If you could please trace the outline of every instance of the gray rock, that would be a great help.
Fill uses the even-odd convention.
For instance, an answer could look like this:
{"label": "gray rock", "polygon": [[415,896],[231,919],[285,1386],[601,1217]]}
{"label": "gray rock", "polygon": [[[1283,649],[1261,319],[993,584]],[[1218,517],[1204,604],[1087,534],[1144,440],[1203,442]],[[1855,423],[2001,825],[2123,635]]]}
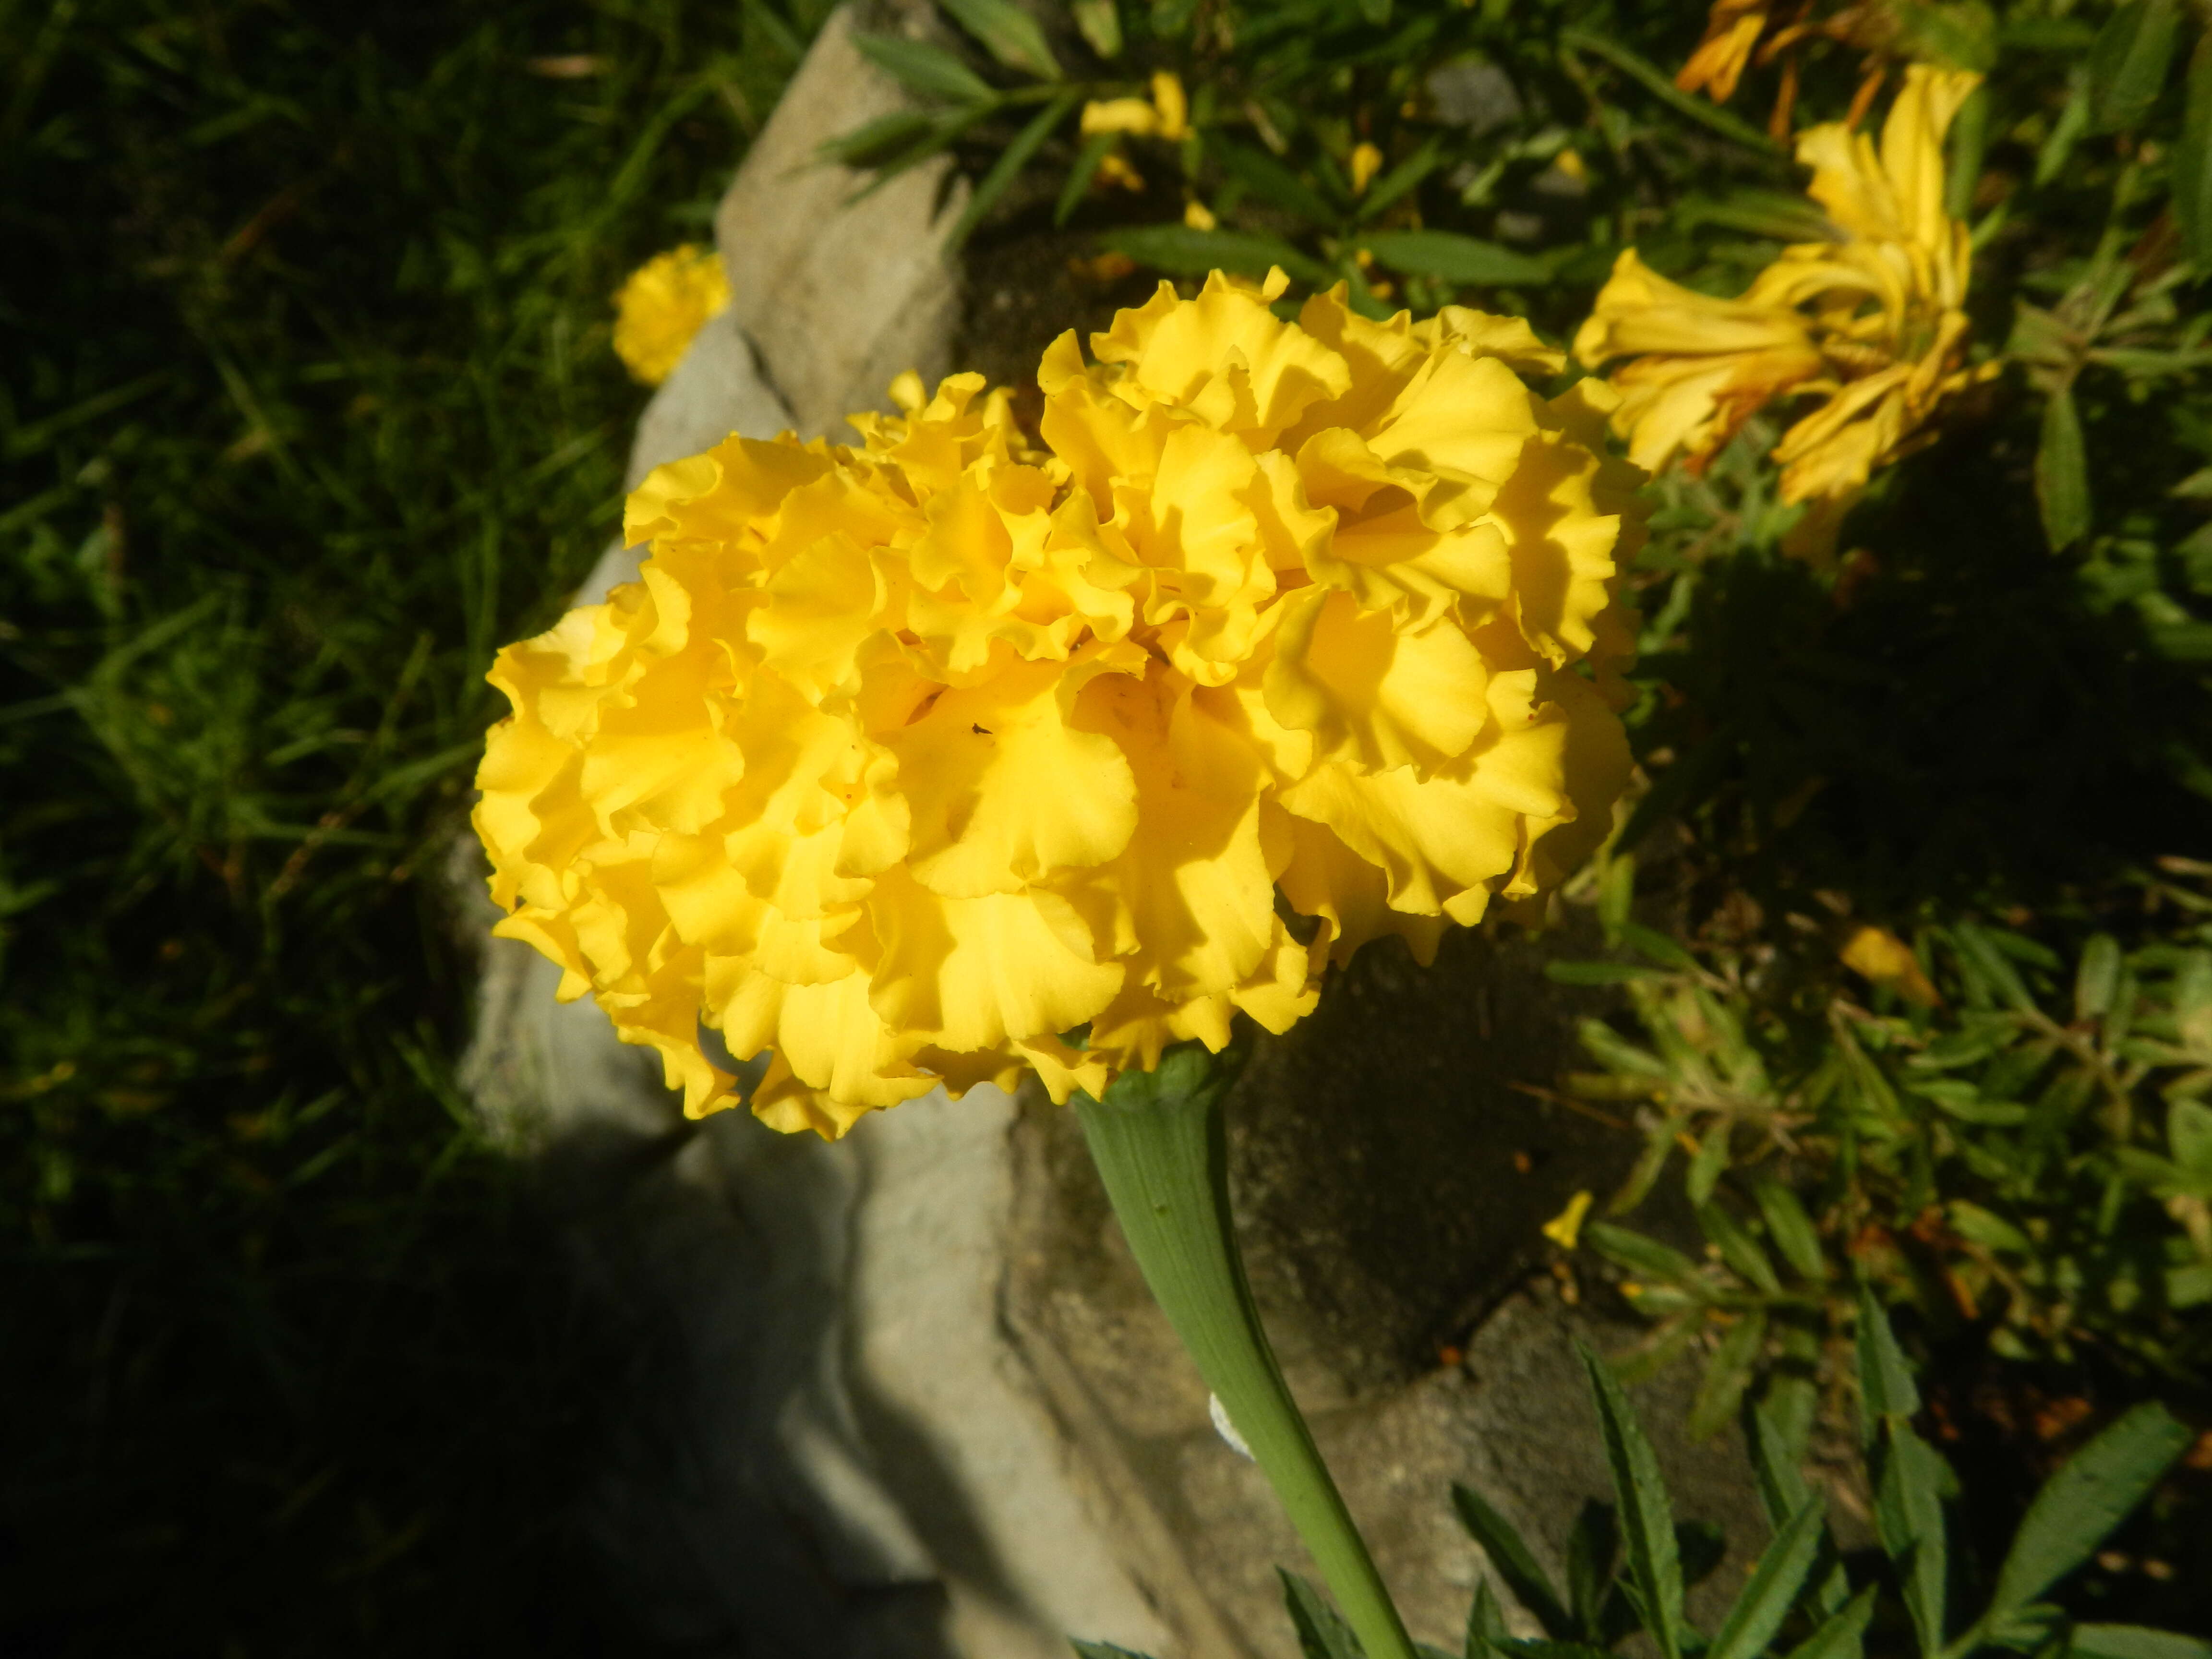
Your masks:
{"label": "gray rock", "polygon": [[1510,76],[1492,60],[1478,53],[1457,58],[1432,71],[1426,83],[1430,97],[1440,120],[1461,126],[1475,137],[1519,121],[1524,110]]}
{"label": "gray rock", "polygon": [[858,53],[849,9],[833,14],[751,149],[717,212],[716,234],[732,287],[731,315],[757,345],[765,369],[805,435],[828,433],[852,441],[844,415],[889,407],[884,390],[897,374],[917,368],[930,385],[951,369],[949,343],[960,304],[957,275],[941,252],[944,234],[963,207],[968,191],[945,156],[916,167],[862,197],[866,177],[817,159],[821,143],[907,106],[899,88]]}

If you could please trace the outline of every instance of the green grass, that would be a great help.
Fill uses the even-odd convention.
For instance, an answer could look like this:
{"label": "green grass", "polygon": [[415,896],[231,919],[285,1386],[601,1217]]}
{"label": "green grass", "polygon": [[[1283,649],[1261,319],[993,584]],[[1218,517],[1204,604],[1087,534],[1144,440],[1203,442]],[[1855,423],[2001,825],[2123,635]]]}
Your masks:
{"label": "green grass", "polygon": [[642,399],[608,351],[609,295],[631,264],[676,240],[708,236],[712,205],[817,16],[813,9],[638,0],[281,6],[240,0],[0,0],[0,1650],[236,1654],[599,1650],[620,1634],[580,1591],[556,1522],[586,1437],[599,1348],[551,1269],[548,1227],[473,1127],[451,1079],[471,965],[441,885],[483,728],[499,711],[481,677],[496,645],[548,622],[616,525],[628,432]]}

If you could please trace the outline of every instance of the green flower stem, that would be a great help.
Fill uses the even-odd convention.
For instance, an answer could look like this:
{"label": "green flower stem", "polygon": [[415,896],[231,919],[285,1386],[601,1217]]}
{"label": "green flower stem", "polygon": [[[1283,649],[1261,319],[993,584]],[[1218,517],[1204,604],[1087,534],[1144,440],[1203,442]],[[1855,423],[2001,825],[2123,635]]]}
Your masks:
{"label": "green flower stem", "polygon": [[1100,1102],[1079,1091],[1073,1102],[1114,1211],[1146,1280],[1199,1370],[1271,1483],[1370,1659],[1415,1659],[1410,1638],[1282,1377],[1260,1321],[1234,1239],[1225,1178],[1226,1157],[1221,1103],[1243,1064],[1240,1051],[1213,1055],[1193,1043],[1169,1052],[1155,1073],[1123,1073]]}

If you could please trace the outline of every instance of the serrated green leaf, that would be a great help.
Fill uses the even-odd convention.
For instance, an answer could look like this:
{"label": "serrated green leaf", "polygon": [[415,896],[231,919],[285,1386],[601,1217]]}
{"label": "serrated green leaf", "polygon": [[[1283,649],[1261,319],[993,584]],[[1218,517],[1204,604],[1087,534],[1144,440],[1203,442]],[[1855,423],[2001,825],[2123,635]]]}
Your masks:
{"label": "serrated green leaf", "polygon": [[1815,1498],[1803,1503],[1769,1542],[1705,1654],[1705,1659],[1753,1659],[1763,1652],[1791,1609],[1820,1548],[1826,1506]]}
{"label": "serrated green leaf", "polygon": [[2146,1402],[2133,1408],[2096,1436],[2051,1478],[2034,1498],[2006,1557],[1984,1624],[1993,1630],[2002,1627],[2089,1555],[2110,1532],[2138,1504],[2194,1438],[2191,1431],[2157,1402]]}
{"label": "serrated green leaf", "polygon": [[1285,1603],[1297,1635],[1303,1659],[1364,1659],[1363,1649],[1352,1630],[1316,1587],[1297,1576],[1278,1567]]}
{"label": "serrated green leaf", "polygon": [[1119,230],[1102,235],[1101,244],[1125,253],[1144,264],[1180,275],[1203,276],[1216,269],[1261,276],[1277,264],[1295,278],[1313,287],[1326,287],[1334,280],[1335,273],[1285,240],[1261,234],[1221,230],[1201,231],[1175,224]]}
{"label": "serrated green leaf", "polygon": [[1123,47],[1123,31],[1117,0],[1071,0],[1071,5],[1079,29],[1088,45],[1102,58],[1110,61],[1119,56]]}
{"label": "serrated green leaf", "polygon": [[855,33],[854,46],[869,59],[910,89],[925,95],[959,102],[987,101],[997,98],[997,91],[954,54],[931,44],[896,36]]}
{"label": "serrated green leaf", "polygon": [[1733,1125],[1725,1116],[1711,1125],[1702,1138],[1685,1176],[1685,1189],[1693,1206],[1701,1208],[1707,1205],[1720,1176],[1726,1168]]}
{"label": "serrated green leaf", "polygon": [[1794,1271],[1803,1279],[1818,1284],[1826,1279],[1827,1267],[1815,1225],[1795,1192],[1771,1176],[1762,1176],[1753,1183],[1753,1196],[1766,1223],[1770,1238]]}
{"label": "serrated green leaf", "polygon": [[2046,400],[2034,471],[2035,490],[2047,540],[2053,551],[2062,551],[2087,534],[2092,520],[2085,440],[2070,386],[2061,386]]}
{"label": "serrated green leaf", "polygon": [[2212,1642],[2185,1634],[2128,1625],[2095,1624],[2073,1626],[2068,1650],[2072,1659],[2212,1659]]}
{"label": "serrated green leaf", "polygon": [[1785,1659],[1859,1659],[1863,1650],[1863,1634],[1873,1614],[1876,1593],[1875,1586],[1868,1586],[1821,1624],[1807,1640],[1791,1651]]}
{"label": "serrated green leaf", "polygon": [[1117,133],[1096,133],[1086,140],[1074,161],[1054,207],[1054,225],[1064,225],[1079,207],[1091,186],[1104,158],[1119,139]]}
{"label": "serrated green leaf", "polygon": [[2075,993],[2075,1018],[2085,1021],[2100,1018],[2111,1006],[2123,966],[2119,944],[2111,934],[2100,933],[2084,945],[2077,969]]}
{"label": "serrated green leaf", "polygon": [[1764,1349],[1768,1321],[1764,1310],[1753,1310],[1741,1315],[1728,1328],[1707,1364],[1686,1428],[1692,1440],[1705,1439],[1731,1420],[1736,1414]]}
{"label": "serrated green leaf", "polygon": [[1479,1580],[1470,1609],[1464,1648],[1465,1659],[1495,1659],[1510,1637],[1500,1607],[1487,1577]]}
{"label": "serrated green leaf", "polygon": [[1869,1286],[1862,1286],[1858,1295],[1856,1344],[1861,1398],[1863,1437],[1869,1446],[1875,1443],[1883,1418],[1907,1419],[1920,1409],[1920,1399],[1910,1368],[1889,1322]]}
{"label": "serrated green leaf", "polygon": [[1004,194],[1052,131],[1074,111],[1081,95],[1071,91],[1055,98],[1027,123],[975,187],[962,214],[946,236],[945,246],[948,253],[957,252],[982,218]]}
{"label": "serrated green leaf", "polygon": [[2172,153],[2170,180],[2172,210],[2187,258],[2199,274],[2212,270],[2212,32],[2199,38],[2189,64],[2181,132]]}
{"label": "serrated green leaf", "polygon": [[2128,0],[2101,26],[2090,55],[2088,66],[2091,124],[2099,133],[2130,131],[2140,125],[2163,88],[2171,64],[2179,24],[2178,0]]}
{"label": "serrated green leaf", "polygon": [[1036,20],[1012,0],[939,0],[943,8],[1000,64],[1048,80],[1060,79],[1061,70]]}
{"label": "serrated green leaf", "polygon": [[1711,1291],[1692,1259],[1640,1233],[1605,1222],[1589,1222],[1583,1227],[1583,1240],[1607,1259],[1629,1271],[1709,1295]]}
{"label": "serrated green leaf", "polygon": [[938,125],[932,114],[919,111],[900,111],[873,119],[861,126],[823,142],[817,153],[825,159],[855,167],[878,167],[907,148],[934,134]]}
{"label": "serrated green leaf", "polygon": [[1590,30],[1571,26],[1559,32],[1559,45],[1572,51],[1586,51],[1620,69],[1675,112],[1750,149],[1769,155],[1781,153],[1782,146],[1759,129],[1703,99],[1681,92],[1668,76],[1625,45]]}
{"label": "serrated green leaf", "polygon": [[1544,285],[1552,280],[1548,264],[1491,242],[1444,231],[1411,230],[1366,233],[1359,241],[1382,264],[1404,274],[1428,276],[1463,285],[1492,287]]}
{"label": "serrated green leaf", "polygon": [[2184,1097],[2174,1099],[2169,1109],[2166,1127],[2169,1147],[2175,1163],[2184,1170],[2196,1175],[2212,1175],[2212,1108],[2197,1100]]}
{"label": "serrated green leaf", "polygon": [[1452,1489],[1453,1504],[1462,1522],[1513,1595],[1550,1636],[1564,1640],[1576,1633],[1576,1625],[1539,1564],[1511,1524],[1475,1492],[1455,1483]]}
{"label": "serrated green leaf", "polygon": [[1638,964],[1613,963],[1554,961],[1545,963],[1545,975],[1557,983],[1573,985],[1604,985],[1628,983],[1668,977],[1668,970]]}
{"label": "serrated green leaf", "polygon": [[1261,200],[1302,219],[1319,228],[1338,224],[1341,217],[1339,210],[1289,167],[1264,152],[1231,138],[1218,137],[1209,141],[1209,150],[1225,172]]}
{"label": "serrated green leaf", "polygon": [[[1971,216],[1982,173],[1987,142],[1990,96],[1987,85],[1977,86],[1960,107],[1948,134],[1949,154],[1945,194],[1946,211],[1962,221]],[[1986,72],[1987,64],[1979,66],[1980,72]]]}
{"label": "serrated green leaf", "polygon": [[1617,1507],[1596,1499],[1584,1501],[1570,1531],[1565,1559],[1570,1607],[1577,1629],[1586,1641],[1606,1646],[1605,1615],[1614,1597],[1620,1539]]}
{"label": "serrated green leaf", "polygon": [[1604,1444],[1616,1492],[1630,1578],[1639,1595],[1647,1628],[1666,1659],[1680,1659],[1683,1639],[1683,1586],[1670,1507],[1656,1458],[1621,1389],[1601,1358],[1586,1346],[1577,1345],[1597,1405]]}
{"label": "serrated green leaf", "polygon": [[1728,1266],[1747,1281],[1770,1296],[1781,1294],[1779,1279],[1765,1251],[1745,1228],[1718,1205],[1699,1206],[1695,1213],[1701,1230],[1718,1249]]}
{"label": "serrated green leaf", "polygon": [[1941,1498],[1949,1474],[1939,1455],[1900,1419],[1893,1417],[1885,1421],[1875,1480],[1875,1518],[1878,1538],[1897,1567],[1905,1600],[1924,1655],[1931,1659],[1945,1647],[1948,1545]]}

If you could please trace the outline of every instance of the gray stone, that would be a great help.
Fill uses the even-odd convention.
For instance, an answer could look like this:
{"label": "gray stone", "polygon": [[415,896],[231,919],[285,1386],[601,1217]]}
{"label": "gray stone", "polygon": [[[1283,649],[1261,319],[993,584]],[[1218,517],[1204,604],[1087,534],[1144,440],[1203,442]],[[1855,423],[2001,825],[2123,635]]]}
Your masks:
{"label": "gray stone", "polygon": [[758,347],[764,367],[804,435],[828,433],[850,442],[845,414],[889,408],[884,390],[897,374],[914,368],[931,385],[951,369],[949,343],[959,306],[958,276],[942,254],[943,237],[964,205],[968,191],[947,157],[935,157],[863,195],[866,176],[819,160],[823,143],[908,106],[899,88],[857,52],[850,9],[842,9],[828,21],[775,112],[757,138],[717,212],[716,234],[732,287],[731,314]]}
{"label": "gray stone", "polygon": [[1426,83],[1430,97],[1439,120],[1465,128],[1476,137],[1520,120],[1524,108],[1510,77],[1497,64],[1480,54],[1468,54],[1441,66],[1431,74]]}

